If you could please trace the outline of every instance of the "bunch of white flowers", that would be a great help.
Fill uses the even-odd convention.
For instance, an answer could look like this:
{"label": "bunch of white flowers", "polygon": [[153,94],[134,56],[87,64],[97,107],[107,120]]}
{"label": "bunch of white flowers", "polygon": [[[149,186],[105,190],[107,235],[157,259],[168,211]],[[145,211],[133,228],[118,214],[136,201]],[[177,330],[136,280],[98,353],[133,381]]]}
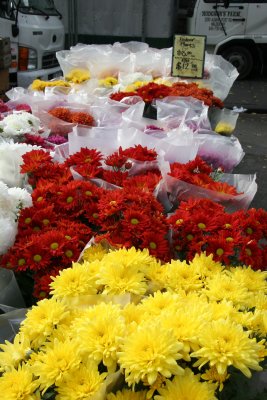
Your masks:
{"label": "bunch of white flowers", "polygon": [[9,140],[0,138],[0,181],[2,181],[10,187],[19,187],[23,186],[23,180],[24,176],[20,172],[20,166],[22,165],[23,161],[22,155],[34,149],[41,149],[37,146],[28,145],[24,143],[16,143],[11,139]]}
{"label": "bunch of white flowers", "polygon": [[17,187],[9,188],[5,183],[0,181],[0,255],[4,254],[14,243],[17,232],[17,221],[19,214],[20,210],[26,207],[30,207],[32,204],[32,199],[30,193],[23,189]]}
{"label": "bunch of white flowers", "polygon": [[23,111],[13,111],[13,113],[6,116],[0,123],[0,135],[4,137],[14,137],[23,135],[27,133],[30,134],[40,134],[40,130],[43,133],[41,126],[41,122],[39,118],[35,116],[30,113]]}

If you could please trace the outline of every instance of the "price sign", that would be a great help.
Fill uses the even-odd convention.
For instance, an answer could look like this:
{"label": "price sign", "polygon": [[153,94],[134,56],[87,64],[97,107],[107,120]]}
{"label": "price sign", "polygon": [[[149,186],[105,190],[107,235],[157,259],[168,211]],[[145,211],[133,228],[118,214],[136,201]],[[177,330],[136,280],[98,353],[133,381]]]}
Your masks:
{"label": "price sign", "polygon": [[172,76],[177,77],[198,78],[202,78],[204,69],[205,52],[206,36],[196,35],[175,35],[174,38],[173,48],[172,63]]}

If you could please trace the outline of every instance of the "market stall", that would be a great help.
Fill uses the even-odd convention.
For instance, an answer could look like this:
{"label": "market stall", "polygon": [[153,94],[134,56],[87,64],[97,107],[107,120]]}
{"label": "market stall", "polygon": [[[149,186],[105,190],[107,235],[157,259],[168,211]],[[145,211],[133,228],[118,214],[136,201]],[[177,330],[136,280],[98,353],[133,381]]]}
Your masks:
{"label": "market stall", "polygon": [[171,49],[153,49],[144,43],[130,42],[111,45],[79,45],[57,54],[64,76],[52,81],[35,80],[28,89],[15,88],[6,93],[10,101],[1,104],[0,136],[0,260],[3,285],[0,300],[3,314],[0,318],[1,333],[0,358],[0,389],[4,399],[90,399],[94,400],[153,399],[241,399],[246,400],[264,399],[266,392],[261,381],[266,365],[267,233],[267,210],[249,208],[257,189],[256,174],[235,174],[234,170],[245,154],[234,131],[238,113],[225,108],[223,102],[237,76],[236,69],[218,56],[206,55],[203,79],[182,79],[171,76]]}

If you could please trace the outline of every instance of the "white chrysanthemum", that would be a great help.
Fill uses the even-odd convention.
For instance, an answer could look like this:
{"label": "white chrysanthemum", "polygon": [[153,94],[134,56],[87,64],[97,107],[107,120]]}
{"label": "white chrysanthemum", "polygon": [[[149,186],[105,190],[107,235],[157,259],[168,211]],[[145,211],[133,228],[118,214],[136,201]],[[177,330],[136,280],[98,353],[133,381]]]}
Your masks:
{"label": "white chrysanthemum", "polygon": [[18,112],[13,112],[13,114],[7,115],[0,123],[0,134],[5,137],[11,137],[19,135],[22,135],[26,133],[30,133],[35,134],[40,128],[40,119],[37,117],[29,113],[24,111]]}
{"label": "white chrysanthemum", "polygon": [[8,188],[6,184],[0,180],[0,213],[1,211],[4,212],[9,211],[11,210],[10,203],[10,197],[8,192]]}
{"label": "white chrysanthemum", "polygon": [[17,214],[17,211],[24,208],[33,206],[32,205],[32,198],[30,193],[28,193],[26,189],[22,189],[17,187],[13,187],[8,189],[8,193],[10,197],[10,204],[12,208],[12,211]]}
{"label": "white chrysanthemum", "polygon": [[17,225],[15,221],[13,221],[9,218],[2,216],[0,216],[0,255],[4,254],[14,243],[17,232]]}
{"label": "white chrysanthemum", "polygon": [[21,143],[14,143],[13,140],[6,140],[0,139],[0,180],[7,184],[10,187],[18,187],[22,186],[23,176],[20,172],[20,166],[23,162],[22,155],[34,149],[40,149],[40,146],[33,146]]}

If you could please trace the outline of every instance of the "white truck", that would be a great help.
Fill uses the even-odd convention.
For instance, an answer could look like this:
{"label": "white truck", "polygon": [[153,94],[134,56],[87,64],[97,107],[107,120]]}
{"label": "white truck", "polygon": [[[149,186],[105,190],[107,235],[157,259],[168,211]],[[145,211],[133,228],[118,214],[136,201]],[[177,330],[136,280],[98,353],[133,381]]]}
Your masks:
{"label": "white truck", "polygon": [[55,6],[53,0],[0,0],[0,37],[10,37],[11,45],[11,55],[10,80],[12,85],[16,86],[27,87],[37,78],[47,80],[55,77],[61,75],[61,71],[56,56],[57,51],[64,49],[65,34],[61,15]]}
{"label": "white truck", "polygon": [[187,24],[186,33],[194,35],[206,35],[207,39],[206,43],[208,52],[219,54],[232,63],[237,69],[239,73],[239,79],[249,76],[255,67],[261,70],[265,62],[264,58],[267,48],[267,0],[256,1],[250,0],[245,1],[235,0],[193,0],[188,0],[186,5],[187,11]]}

